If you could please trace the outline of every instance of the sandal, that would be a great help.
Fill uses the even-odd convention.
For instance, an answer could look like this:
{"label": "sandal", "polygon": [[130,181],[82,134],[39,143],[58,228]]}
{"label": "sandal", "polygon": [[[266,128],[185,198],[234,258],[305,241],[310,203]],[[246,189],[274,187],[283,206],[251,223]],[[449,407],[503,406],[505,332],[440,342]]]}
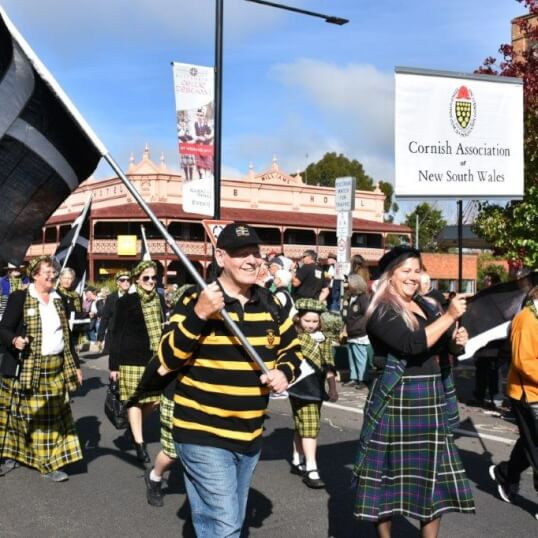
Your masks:
{"label": "sandal", "polygon": [[[314,489],[320,489],[325,487],[325,483],[319,477],[317,469],[311,469],[313,470],[306,471],[303,477],[303,481],[307,487]],[[315,473],[317,476],[317,478],[310,476]]]}

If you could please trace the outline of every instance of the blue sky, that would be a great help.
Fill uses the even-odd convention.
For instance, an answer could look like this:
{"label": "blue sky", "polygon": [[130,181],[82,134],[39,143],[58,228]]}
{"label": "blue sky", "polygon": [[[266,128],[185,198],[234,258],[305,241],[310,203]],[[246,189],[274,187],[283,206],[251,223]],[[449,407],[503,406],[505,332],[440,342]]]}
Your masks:
{"label": "blue sky", "polygon": [[[500,43],[510,42],[510,20],[526,11],[514,0],[406,0],[289,0],[283,3],[347,18],[352,22],[341,27],[312,18],[238,0],[225,0],[223,128],[223,175],[236,177],[246,175],[250,161],[258,172],[268,168],[275,154],[283,171],[294,172],[332,150],[362,161],[367,173],[376,180],[393,180],[393,102],[394,66],[405,66],[471,72],[489,55],[496,55]],[[5,10],[38,55],[49,68],[120,164],[126,168],[131,151],[139,161],[145,142],[149,143],[155,162],[163,151],[169,168],[179,169],[176,147],[175,117],[171,61],[212,65],[214,56],[214,0],[0,0]],[[100,165],[96,177],[111,176],[109,169]],[[451,221],[455,205],[442,204]],[[403,203],[400,220],[415,204]]]}

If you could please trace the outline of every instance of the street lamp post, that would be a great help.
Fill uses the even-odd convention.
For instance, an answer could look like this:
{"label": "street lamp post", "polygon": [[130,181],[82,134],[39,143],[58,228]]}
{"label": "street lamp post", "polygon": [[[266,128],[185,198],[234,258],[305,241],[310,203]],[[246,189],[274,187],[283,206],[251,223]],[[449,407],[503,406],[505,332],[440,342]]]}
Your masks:
{"label": "street lamp post", "polygon": [[[222,138],[222,91],[223,69],[223,32],[224,0],[216,0],[215,50],[215,65],[214,84],[215,88],[214,109],[214,219],[220,219],[221,154]],[[332,16],[264,0],[244,0],[246,1],[310,16],[324,19],[327,23],[335,24],[340,26],[346,24],[350,20],[338,17]]]}

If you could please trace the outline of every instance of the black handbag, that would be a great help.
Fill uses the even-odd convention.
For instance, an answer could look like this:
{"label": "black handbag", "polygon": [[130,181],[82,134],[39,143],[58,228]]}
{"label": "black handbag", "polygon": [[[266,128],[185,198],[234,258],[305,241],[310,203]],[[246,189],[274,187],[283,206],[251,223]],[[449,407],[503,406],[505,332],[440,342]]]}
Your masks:
{"label": "black handbag", "polygon": [[6,348],[2,348],[0,351],[0,376],[8,378],[14,378],[18,377],[20,369],[21,362],[17,356],[10,350]]}
{"label": "black handbag", "polygon": [[119,394],[119,390],[117,382],[110,382],[106,395],[104,407],[105,414],[116,429],[126,429],[128,426],[128,422],[125,409],[120,400]]}

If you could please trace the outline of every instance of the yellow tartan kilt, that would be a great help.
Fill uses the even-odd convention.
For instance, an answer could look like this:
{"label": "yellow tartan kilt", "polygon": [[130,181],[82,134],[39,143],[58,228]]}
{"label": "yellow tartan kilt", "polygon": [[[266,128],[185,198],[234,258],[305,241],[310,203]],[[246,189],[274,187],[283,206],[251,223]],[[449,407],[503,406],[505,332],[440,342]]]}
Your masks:
{"label": "yellow tartan kilt", "polygon": [[[145,367],[143,366],[129,365],[121,365],[119,370],[120,374],[119,380],[120,400],[125,402],[134,393],[143,374]],[[157,392],[146,397],[140,400],[139,403],[145,403],[158,402],[160,399],[160,393]]]}
{"label": "yellow tartan kilt", "polygon": [[174,401],[161,394],[160,407],[160,440],[162,449],[167,456],[173,459],[177,459],[177,455],[172,433],[173,425]]}
{"label": "yellow tartan kilt", "polygon": [[[43,474],[54,471],[83,458],[72,415],[63,375],[63,356],[59,355],[43,356],[42,359],[38,390],[28,391],[21,391],[18,380],[5,378],[0,381],[0,439],[3,439],[7,427],[6,440],[0,457],[13,459],[25,465],[35,468]],[[8,410],[12,390],[11,408]]]}
{"label": "yellow tartan kilt", "polygon": [[292,408],[295,428],[296,433],[301,437],[306,438],[317,438],[320,430],[320,418],[321,402],[312,402],[299,399],[290,396],[289,400]]}

